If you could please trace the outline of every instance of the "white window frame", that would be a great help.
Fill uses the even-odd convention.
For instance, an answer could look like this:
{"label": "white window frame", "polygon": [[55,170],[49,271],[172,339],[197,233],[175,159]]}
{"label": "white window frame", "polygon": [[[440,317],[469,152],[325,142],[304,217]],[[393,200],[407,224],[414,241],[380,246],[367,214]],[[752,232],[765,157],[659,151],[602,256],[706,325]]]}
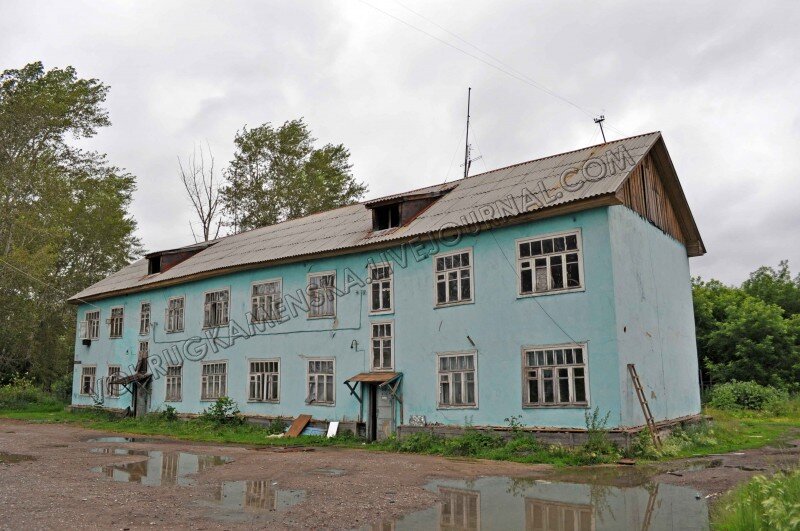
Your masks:
{"label": "white window frame", "polygon": [[[92,310],[86,311],[84,315],[85,321],[85,326],[86,332],[81,339],[88,339],[94,341],[99,340],[100,322],[101,317],[101,313],[99,309],[97,310]],[[95,314],[97,315],[96,319],[89,319],[89,314]]]}
{"label": "white window frame", "polygon": [[[225,288],[214,289],[203,292],[203,329],[209,329],[225,327],[230,323],[231,299],[231,292],[230,287],[223,287]],[[207,315],[206,308],[206,304],[214,304],[206,302],[209,295],[216,293],[227,293],[227,299],[225,302],[225,317],[224,322],[218,322],[210,323],[205,320]],[[219,300],[215,302],[219,305]]]}
{"label": "white window frame", "polygon": [[[148,301],[140,301],[140,310],[139,314],[140,318],[140,322],[139,335],[144,336],[149,335],[152,319],[152,304]],[[143,311],[143,307],[146,305],[149,307],[146,313]]]}
{"label": "white window frame", "polygon": [[[375,321],[370,323],[370,361],[371,371],[375,372],[388,371],[393,371],[395,366],[394,357],[395,348],[394,337],[394,320],[386,320],[384,321]],[[386,348],[385,343],[387,339],[389,342],[389,352],[390,366],[386,367],[380,366],[375,366],[374,361],[376,347],[375,342],[380,341],[379,347],[381,351],[381,360],[383,360],[384,354]],[[390,335],[374,336],[376,326],[386,326],[387,324],[390,328]]]}
{"label": "white window frame", "polygon": [[[109,339],[122,339],[124,332],[124,306],[115,306],[110,308],[109,318],[107,321],[109,328]],[[114,335],[115,327],[115,320],[119,319],[119,335]],[[120,317],[114,317],[115,310],[121,310],[122,313]]]}
{"label": "white window frame", "polygon": [[[309,305],[307,319],[335,319],[337,314],[337,295],[336,293],[337,277],[335,269],[328,271],[322,271],[307,274],[306,291],[308,298]],[[332,313],[329,314],[315,313],[325,306],[324,305],[316,306],[312,305],[311,284],[311,279],[317,277],[330,276],[333,275],[333,285],[329,287],[326,291],[332,293]]]}
{"label": "white window frame", "polygon": [[[120,384],[110,384],[112,376],[119,375],[121,372],[121,366],[117,365],[109,365],[107,368],[106,393],[106,397],[116,399],[120,397]],[[111,373],[113,369],[115,372]]]}
{"label": "white window frame", "polygon": [[[263,403],[280,403],[281,371],[281,362],[280,358],[269,358],[267,359],[247,359],[248,367],[248,375],[247,388],[248,402]],[[275,383],[276,390],[275,391],[276,398],[264,398],[266,395],[266,389],[270,384],[263,376],[268,374],[277,374],[277,379]],[[277,363],[277,371],[273,372],[252,372],[252,363]],[[251,387],[254,380],[258,383],[260,379],[261,394],[262,398],[252,398]]]}
{"label": "white window frame", "polygon": [[[256,323],[273,322],[281,320],[282,300],[283,295],[282,284],[282,278],[274,278],[272,279],[262,280],[251,283],[250,288],[250,295],[251,305],[250,309],[251,317],[251,322]],[[254,289],[258,286],[268,284],[277,284],[277,300],[273,300],[270,314],[265,319],[257,319],[257,304],[258,306],[257,298],[266,297],[266,295],[254,295]]]}
{"label": "white window frame", "polygon": [[[433,269],[433,288],[434,308],[438,308],[475,303],[475,273],[473,247],[468,247],[457,250],[433,255],[432,265]],[[459,297],[456,301],[439,302],[438,295],[439,272],[437,268],[438,259],[445,259],[451,256],[468,254],[470,262],[468,268],[463,267],[446,269],[442,272],[445,276],[445,283],[446,293],[450,293],[447,289],[447,272],[453,270],[459,271],[458,280],[457,284]],[[465,300],[461,298],[462,287],[461,276],[460,272],[465,269],[469,269],[470,291],[470,298]]]}
{"label": "white window frame", "polygon": [[[478,360],[478,350],[467,350],[463,351],[440,352],[436,354],[436,363],[435,372],[437,409],[478,409],[479,405],[479,383]],[[474,404],[452,404],[454,403],[444,404],[441,401],[441,377],[443,373],[452,374],[456,372],[465,373],[469,370],[459,371],[443,371],[440,369],[441,365],[441,358],[446,357],[461,356],[472,355],[474,360],[473,364],[474,368],[470,370],[474,372]],[[449,393],[452,398],[454,391],[452,377],[450,377],[449,386]],[[462,379],[462,397],[464,394],[463,389],[465,389],[466,379]]]}
{"label": "white window frame", "polygon": [[[515,241],[515,247],[517,282],[516,292],[518,298],[552,295],[566,293],[585,291],[585,280],[583,258],[583,245],[581,228],[572,230],[552,233],[517,239]],[[541,291],[535,291],[536,283],[536,277],[535,256],[522,257],[520,251],[520,245],[549,239],[572,236],[577,236],[577,249],[569,251],[565,250],[561,252],[555,252],[538,256],[547,260],[547,275],[548,289]],[[566,254],[578,254],[578,269],[580,286],[566,287],[567,280],[566,265]],[[550,288],[552,278],[551,265],[550,261],[553,256],[562,256],[562,274],[565,287],[561,288]],[[522,287],[522,262],[531,262],[533,292],[523,294]]]}
{"label": "white window frame", "polygon": [[[569,408],[577,408],[584,409],[589,408],[591,403],[589,373],[589,357],[587,343],[567,343],[551,345],[526,345],[521,348],[522,403],[522,407],[526,409]],[[544,375],[537,375],[538,385],[538,392],[541,400],[537,403],[530,401],[528,382],[529,378],[528,371],[534,371],[553,370],[553,389],[554,403],[543,403],[544,391]],[[556,363],[558,355],[554,352],[552,364],[548,362],[546,352],[580,348],[582,352],[582,363]],[[559,382],[558,369],[568,369],[569,401],[565,402],[559,400]],[[575,400],[575,377],[574,368],[583,368],[583,374],[585,401],[579,402]],[[528,366],[527,361],[527,353],[533,351],[545,351],[544,365]]]}
{"label": "white window frame", "polygon": [[[97,376],[97,365],[81,365],[81,377],[79,385],[79,394],[82,396],[90,396],[94,395],[96,390]],[[94,369],[91,375],[91,390],[87,393],[84,392],[84,381],[86,374],[87,369]]]}
{"label": "white window frame", "polygon": [[[336,402],[336,359],[332,357],[316,357],[312,358],[305,358],[306,372],[305,386],[306,398],[306,404],[310,405],[327,406],[335,406]],[[332,395],[332,401],[327,401],[323,402],[316,399],[312,400],[309,391],[311,375],[310,366],[311,363],[320,361],[325,362],[332,362],[332,368],[333,368],[331,377]],[[326,376],[328,373],[314,373],[312,374]],[[318,378],[314,387],[318,389]]]}
{"label": "white window frame", "polygon": [[[368,275],[370,280],[369,299],[370,309],[369,313],[373,315],[390,314],[394,312],[394,269],[392,263],[388,262],[369,264],[368,269]],[[382,296],[384,291],[388,291],[389,297],[389,304],[388,308],[374,308],[373,303],[373,290],[377,288],[380,295],[380,301],[382,307],[383,298]],[[389,278],[379,279],[374,279],[374,270],[384,268],[389,268]]]}
{"label": "white window frame", "polygon": [[[182,384],[183,374],[183,365],[168,365],[165,375],[165,402],[182,402],[182,394],[183,388]],[[177,397],[170,395],[170,388],[178,388]],[[178,374],[170,374],[170,369],[175,369],[175,368],[179,369]]]}
{"label": "white window frame", "polygon": [[[165,311],[164,331],[167,333],[179,333],[185,331],[185,321],[186,299],[185,295],[169,297],[168,299]],[[173,327],[170,313],[171,311],[170,304],[174,301],[178,301],[179,299],[182,303],[179,314],[176,308],[174,314],[174,323],[176,326],[179,320],[180,322],[181,328],[176,327],[178,326]]]}
{"label": "white window frame", "polygon": [[[227,360],[214,360],[212,361],[203,362],[201,365],[200,401],[215,401],[224,396],[228,396],[228,386],[227,382],[228,372],[227,370],[228,366]],[[223,365],[225,370],[224,371],[220,386],[221,392],[216,396],[212,396],[206,392],[207,390],[207,376],[217,376],[218,372],[211,375],[204,374],[204,368],[210,365]]]}

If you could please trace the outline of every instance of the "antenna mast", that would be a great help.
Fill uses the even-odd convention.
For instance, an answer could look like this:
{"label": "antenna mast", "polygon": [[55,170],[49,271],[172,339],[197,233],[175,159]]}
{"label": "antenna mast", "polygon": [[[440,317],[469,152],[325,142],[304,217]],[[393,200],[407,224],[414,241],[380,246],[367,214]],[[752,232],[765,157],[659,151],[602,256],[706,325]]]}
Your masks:
{"label": "antenna mast", "polygon": [[604,144],[605,143],[607,142],[606,139],[603,128],[603,122],[605,119],[604,115],[600,115],[598,118],[594,118],[594,122],[599,125]]}
{"label": "antenna mast", "polygon": [[464,178],[468,178],[470,163],[470,154],[469,133],[470,111],[471,87],[469,87],[468,90],[467,121],[466,124],[466,137],[465,150],[464,173]]}

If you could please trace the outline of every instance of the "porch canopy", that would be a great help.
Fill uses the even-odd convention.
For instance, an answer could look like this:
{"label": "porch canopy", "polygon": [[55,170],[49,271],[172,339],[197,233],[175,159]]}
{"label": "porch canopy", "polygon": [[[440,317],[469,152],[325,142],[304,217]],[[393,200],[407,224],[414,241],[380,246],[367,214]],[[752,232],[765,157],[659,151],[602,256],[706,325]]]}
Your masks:
{"label": "porch canopy", "polygon": [[[403,376],[403,372],[364,372],[355,375],[349,378],[344,382],[350,391],[350,394],[356,398],[361,403],[363,403],[363,385],[375,384],[379,387],[388,387],[393,396],[402,403],[402,399],[397,393],[398,388]],[[356,384],[362,383],[362,393],[360,397],[356,392]]]}

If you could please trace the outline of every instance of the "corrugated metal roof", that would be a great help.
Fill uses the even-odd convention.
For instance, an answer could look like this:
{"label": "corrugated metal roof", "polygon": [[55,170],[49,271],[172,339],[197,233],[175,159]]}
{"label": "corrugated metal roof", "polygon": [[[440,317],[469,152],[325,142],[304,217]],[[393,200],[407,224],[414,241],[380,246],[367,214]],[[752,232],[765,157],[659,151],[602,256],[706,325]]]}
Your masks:
{"label": "corrugated metal roof", "polygon": [[[382,243],[390,246],[392,241],[435,232],[441,229],[467,226],[477,220],[482,222],[501,220],[524,212],[511,212],[500,204],[515,205],[519,211],[524,206],[531,212],[616,192],[633,169],[661,136],[656,132],[606,143],[498,169],[442,185],[436,185],[380,199],[451,189],[407,225],[396,229],[373,234],[371,212],[363,202],[218,239],[216,243],[162,273],[147,275],[147,259],[137,261],[73,296],[70,301],[93,298],[123,290],[144,290],[153,288],[162,283],[173,283],[183,278],[212,274],[217,270],[289,260],[310,255]],[[562,173],[571,169],[580,170],[593,157],[605,158],[608,152],[616,153],[621,147],[631,156],[624,169],[567,191],[560,183]],[[532,202],[533,196],[543,198],[542,185],[548,192],[553,201]]]}

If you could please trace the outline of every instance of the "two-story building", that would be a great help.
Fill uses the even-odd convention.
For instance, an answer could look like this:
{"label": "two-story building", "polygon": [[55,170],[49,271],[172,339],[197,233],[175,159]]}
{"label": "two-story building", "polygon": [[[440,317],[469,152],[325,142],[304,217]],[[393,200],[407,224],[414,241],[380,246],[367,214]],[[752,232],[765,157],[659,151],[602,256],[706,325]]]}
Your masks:
{"label": "two-story building", "polygon": [[642,426],[645,421],[627,365],[634,364],[656,422],[687,417],[700,413],[697,358],[688,258],[706,252],[661,134],[649,133],[503,168],[455,181],[348,206],[182,248],[152,253],[70,298],[78,308],[73,405],[130,409],[139,414],[171,405],[184,414],[197,414],[222,395],[235,399],[244,415],[267,418],[310,414],[316,419],[364,422],[369,438],[386,436],[400,424],[502,426],[513,416],[526,426],[583,429],[587,410],[609,413],[609,427]]}

